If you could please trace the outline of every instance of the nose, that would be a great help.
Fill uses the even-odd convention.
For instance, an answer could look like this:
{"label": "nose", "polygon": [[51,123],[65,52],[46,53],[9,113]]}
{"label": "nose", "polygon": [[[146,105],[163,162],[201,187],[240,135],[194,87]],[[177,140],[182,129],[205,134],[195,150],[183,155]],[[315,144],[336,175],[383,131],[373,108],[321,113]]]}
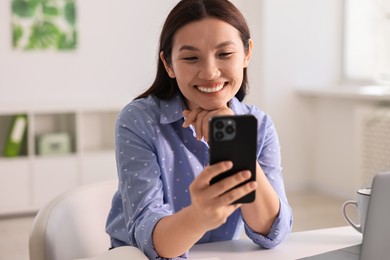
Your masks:
{"label": "nose", "polygon": [[221,73],[217,65],[215,60],[207,60],[207,62],[204,62],[201,67],[199,73],[199,78],[205,80],[211,80],[219,77]]}

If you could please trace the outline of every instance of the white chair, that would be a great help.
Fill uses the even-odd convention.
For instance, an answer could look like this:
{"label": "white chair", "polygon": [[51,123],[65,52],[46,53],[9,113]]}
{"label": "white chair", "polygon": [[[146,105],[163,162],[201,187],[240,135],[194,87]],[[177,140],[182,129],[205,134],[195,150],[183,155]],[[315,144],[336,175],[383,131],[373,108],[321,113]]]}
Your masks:
{"label": "white chair", "polygon": [[[110,240],[108,235],[105,231],[105,224],[110,208],[113,195],[117,188],[117,181],[111,180],[87,185],[75,188],[57,197],[48,204],[40,209],[34,221],[29,243],[29,250],[30,260],[66,260],[82,258],[91,258],[95,259],[96,256],[115,255],[115,250],[108,251],[110,244]],[[145,257],[136,247],[129,247],[125,250],[131,251],[128,259],[135,259],[131,257],[131,252],[135,253],[136,259],[141,259]]]}

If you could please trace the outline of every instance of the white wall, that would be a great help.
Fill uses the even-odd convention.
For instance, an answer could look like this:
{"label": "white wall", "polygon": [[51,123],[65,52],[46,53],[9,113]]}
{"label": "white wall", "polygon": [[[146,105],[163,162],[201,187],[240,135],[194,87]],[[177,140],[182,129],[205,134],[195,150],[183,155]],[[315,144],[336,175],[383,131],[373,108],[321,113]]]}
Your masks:
{"label": "white wall", "polygon": [[146,88],[154,78],[157,42],[162,21],[176,1],[172,0],[157,1],[151,6],[148,1],[140,1],[118,0],[113,3],[101,0],[85,0],[77,2],[79,44],[76,51],[66,52],[35,51],[27,52],[11,49],[10,7],[11,1],[0,1],[0,40],[0,82],[0,100],[24,100],[29,103],[33,100],[48,99],[101,98],[116,98],[126,96],[130,101],[142,89]]}
{"label": "white wall", "polygon": [[[148,1],[138,1],[118,0],[110,4],[102,0],[86,0],[77,2],[79,43],[76,51],[65,52],[39,51],[26,52],[12,49],[11,30],[10,1],[0,1],[0,15],[2,21],[0,25],[0,76],[0,90],[6,90],[6,94],[0,96],[0,102],[10,102],[14,100],[30,102],[34,100],[59,99],[68,100],[88,98],[121,98],[126,97],[130,100],[150,85],[155,75],[158,39],[162,24],[169,11],[178,0],[155,1],[152,6]],[[232,1],[247,14],[248,20],[253,30],[253,37],[259,44],[261,37],[255,28],[259,26],[260,1],[254,1],[250,6],[247,2],[240,0]],[[257,67],[260,59],[255,57],[252,62],[253,67]],[[254,77],[253,86],[259,85]]]}
{"label": "white wall", "polygon": [[[0,1],[0,91],[0,102],[26,101],[26,107],[32,100],[63,99],[71,101],[75,99],[103,99],[110,98],[130,100],[138,93],[149,86],[154,77],[158,35],[165,17],[177,0],[154,1],[152,5],[147,1],[118,0],[110,3],[102,0],[77,1],[78,11],[79,45],[77,51],[68,53],[46,52],[35,52],[27,53],[11,49],[10,17],[10,1]],[[246,16],[250,27],[255,47],[249,70],[250,92],[246,102],[255,104],[262,108],[272,116],[278,130],[282,147],[282,158],[287,189],[294,189],[304,187],[310,184],[312,174],[316,167],[313,143],[316,131],[313,126],[315,119],[310,102],[302,101],[293,90],[298,86],[306,85],[314,87],[325,86],[338,82],[341,70],[342,22],[342,0],[297,0],[293,1],[277,0],[233,0]]]}
{"label": "white wall", "polygon": [[315,169],[314,138],[316,134],[316,120],[314,112],[309,102],[298,97],[295,92],[295,88],[302,86],[308,86],[313,88],[333,85],[339,81],[341,76],[342,17],[342,1],[336,0],[319,0],[315,1],[307,0],[284,1],[280,0],[265,0],[264,5],[264,32],[263,36],[264,42],[263,54],[264,96],[266,110],[272,115],[278,130],[281,141],[284,171],[287,189],[294,189],[309,185]]}

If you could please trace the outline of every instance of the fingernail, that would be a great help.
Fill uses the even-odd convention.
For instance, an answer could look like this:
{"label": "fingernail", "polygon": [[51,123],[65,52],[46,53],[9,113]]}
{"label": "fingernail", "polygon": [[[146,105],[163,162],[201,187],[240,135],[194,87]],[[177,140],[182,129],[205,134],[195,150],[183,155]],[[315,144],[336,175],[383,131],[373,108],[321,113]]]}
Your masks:
{"label": "fingernail", "polygon": [[251,189],[253,189],[253,190],[257,188],[257,182],[254,181],[249,183]]}
{"label": "fingernail", "polygon": [[251,175],[250,171],[244,171],[242,174],[243,177],[247,179],[248,179],[252,176]]}
{"label": "fingernail", "polygon": [[225,161],[225,163],[226,167],[231,168],[233,165],[234,164],[230,161]]}

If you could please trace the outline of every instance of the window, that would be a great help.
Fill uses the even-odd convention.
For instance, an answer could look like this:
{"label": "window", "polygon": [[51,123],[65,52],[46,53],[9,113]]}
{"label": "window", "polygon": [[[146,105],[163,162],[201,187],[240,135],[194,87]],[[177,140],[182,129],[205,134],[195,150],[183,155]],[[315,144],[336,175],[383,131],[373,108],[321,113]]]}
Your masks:
{"label": "window", "polygon": [[345,28],[344,51],[344,74],[347,81],[362,82],[368,82],[382,84],[390,84],[390,0],[345,0]]}

